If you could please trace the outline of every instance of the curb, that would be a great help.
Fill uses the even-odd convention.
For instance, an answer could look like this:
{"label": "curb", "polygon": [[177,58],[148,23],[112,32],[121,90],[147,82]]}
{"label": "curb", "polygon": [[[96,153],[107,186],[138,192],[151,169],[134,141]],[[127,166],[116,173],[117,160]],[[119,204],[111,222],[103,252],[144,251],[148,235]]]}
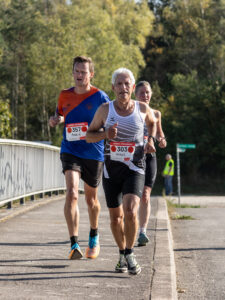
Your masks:
{"label": "curb", "polygon": [[176,269],[174,253],[173,248],[174,250],[173,243],[173,239],[171,225],[170,218],[168,214],[167,204],[165,202],[166,207],[166,211],[168,223],[168,235],[169,251],[171,267],[171,285],[172,299],[176,300],[178,299],[177,292],[176,271]]}
{"label": "curb", "polygon": [[156,225],[155,250],[153,272],[154,270],[152,285],[151,300],[167,299],[168,300],[177,300],[176,279],[176,272],[174,255],[173,248],[173,241],[171,227],[169,218],[168,213],[166,201],[162,198],[158,198],[158,209],[156,217]]}

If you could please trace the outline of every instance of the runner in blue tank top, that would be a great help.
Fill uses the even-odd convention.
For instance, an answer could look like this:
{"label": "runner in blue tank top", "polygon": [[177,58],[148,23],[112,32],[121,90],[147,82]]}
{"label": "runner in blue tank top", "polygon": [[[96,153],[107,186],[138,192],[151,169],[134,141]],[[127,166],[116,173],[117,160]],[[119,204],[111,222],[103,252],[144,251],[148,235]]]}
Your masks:
{"label": "runner in blue tank top", "polygon": [[58,104],[55,116],[51,117],[49,121],[49,126],[54,127],[60,123],[64,122],[63,140],[62,140],[60,157],[62,162],[63,171],[65,175],[67,190],[64,212],[67,224],[71,242],[71,250],[69,255],[69,259],[79,259],[83,257],[78,241],[79,218],[78,199],[78,190],[80,177],[84,180],[84,185],[85,197],[88,207],[90,226],[89,243],[86,252],[86,258],[96,258],[99,254],[100,248],[99,244],[98,225],[98,220],[100,209],[100,204],[97,197],[97,187],[100,182],[102,171],[104,155],[104,147],[103,140],[95,143],[89,144],[85,140],[87,130],[98,107],[103,103],[109,102],[108,96],[102,91],[91,85],[90,81],[94,74],[94,67],[91,59],[83,56],[74,57],[73,66],[73,74],[75,83],[75,87],[64,90],[59,94]]}

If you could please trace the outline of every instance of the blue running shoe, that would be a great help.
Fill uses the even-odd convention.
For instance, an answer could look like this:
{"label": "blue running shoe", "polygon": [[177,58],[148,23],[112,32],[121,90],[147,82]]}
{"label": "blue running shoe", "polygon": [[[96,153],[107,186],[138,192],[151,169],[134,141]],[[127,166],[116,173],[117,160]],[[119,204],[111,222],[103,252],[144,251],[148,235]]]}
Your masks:
{"label": "blue running shoe", "polygon": [[91,237],[89,235],[89,241],[88,248],[86,250],[86,258],[94,259],[98,257],[100,251],[99,236],[100,235],[95,235],[97,236]]}
{"label": "blue running shoe", "polygon": [[73,260],[77,259],[81,259],[83,257],[83,253],[81,251],[80,247],[78,243],[75,243],[71,248],[70,254],[69,255],[69,259]]}
{"label": "blue running shoe", "polygon": [[146,245],[149,241],[149,239],[145,233],[140,233],[139,235],[138,242],[138,246],[146,246]]}

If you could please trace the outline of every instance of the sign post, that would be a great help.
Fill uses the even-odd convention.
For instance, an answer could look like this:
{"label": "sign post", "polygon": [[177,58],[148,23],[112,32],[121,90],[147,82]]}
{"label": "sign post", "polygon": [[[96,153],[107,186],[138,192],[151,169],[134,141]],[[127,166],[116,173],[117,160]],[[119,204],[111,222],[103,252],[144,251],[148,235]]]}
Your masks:
{"label": "sign post", "polygon": [[178,192],[178,204],[180,205],[181,188],[180,171],[180,160],[179,153],[182,153],[186,151],[186,149],[195,149],[196,147],[196,145],[194,144],[178,144],[176,145],[177,159],[177,176]]}

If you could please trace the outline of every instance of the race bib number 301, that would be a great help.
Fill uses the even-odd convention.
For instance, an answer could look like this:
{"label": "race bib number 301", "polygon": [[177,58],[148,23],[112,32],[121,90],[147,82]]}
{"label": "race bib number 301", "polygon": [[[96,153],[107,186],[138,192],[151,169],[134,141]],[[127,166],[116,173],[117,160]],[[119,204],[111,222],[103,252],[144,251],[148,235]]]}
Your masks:
{"label": "race bib number 301", "polygon": [[122,161],[129,161],[133,159],[133,157],[135,150],[135,143],[127,142],[110,142],[110,156],[111,160]]}
{"label": "race bib number 301", "polygon": [[88,123],[87,122],[83,122],[81,123],[71,123],[66,125],[66,137],[67,141],[73,141],[84,140],[85,138],[88,127]]}

